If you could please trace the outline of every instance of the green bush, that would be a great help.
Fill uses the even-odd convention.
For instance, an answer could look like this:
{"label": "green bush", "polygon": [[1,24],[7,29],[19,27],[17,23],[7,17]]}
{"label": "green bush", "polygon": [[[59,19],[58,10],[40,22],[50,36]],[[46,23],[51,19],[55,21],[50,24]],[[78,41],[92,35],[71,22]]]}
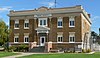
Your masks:
{"label": "green bush", "polygon": [[28,47],[28,45],[22,44],[20,46],[19,44],[19,48],[18,46],[20,52],[25,52]]}
{"label": "green bush", "polygon": [[87,49],[86,51],[87,53],[91,52],[91,49]]}
{"label": "green bush", "polygon": [[9,49],[9,51],[12,51],[12,53],[15,49],[16,51],[16,46],[12,45],[14,46],[10,46]]}
{"label": "green bush", "polygon": [[9,47],[9,51],[13,51],[22,52],[28,51],[28,45],[22,44],[20,45],[16,45],[18,46],[14,45]]}
{"label": "green bush", "polygon": [[86,51],[86,49],[82,49],[83,54],[84,53],[88,53],[91,52],[91,49],[87,49]]}
{"label": "green bush", "polygon": [[82,52],[85,53],[86,53],[86,49],[82,49]]}

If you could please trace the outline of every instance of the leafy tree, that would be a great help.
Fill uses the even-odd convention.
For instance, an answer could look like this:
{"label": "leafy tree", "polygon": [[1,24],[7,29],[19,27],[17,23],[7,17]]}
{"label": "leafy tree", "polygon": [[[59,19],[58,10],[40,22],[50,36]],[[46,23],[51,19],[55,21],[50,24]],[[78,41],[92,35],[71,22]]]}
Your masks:
{"label": "leafy tree", "polygon": [[99,29],[99,37],[100,35],[100,27]]}
{"label": "leafy tree", "polygon": [[98,34],[93,31],[91,32],[91,36],[98,36]]}
{"label": "leafy tree", "polygon": [[8,37],[10,33],[10,31],[8,27],[5,22],[1,19],[0,20],[0,45],[6,46],[5,45],[7,41],[8,43],[8,38],[10,37]]}
{"label": "leafy tree", "polygon": [[[93,38],[91,38],[96,40],[92,42],[94,43],[98,42],[96,43],[100,44],[100,33],[99,35],[93,31],[91,32],[91,36],[93,36]],[[99,34],[100,32],[100,27],[99,29]]]}

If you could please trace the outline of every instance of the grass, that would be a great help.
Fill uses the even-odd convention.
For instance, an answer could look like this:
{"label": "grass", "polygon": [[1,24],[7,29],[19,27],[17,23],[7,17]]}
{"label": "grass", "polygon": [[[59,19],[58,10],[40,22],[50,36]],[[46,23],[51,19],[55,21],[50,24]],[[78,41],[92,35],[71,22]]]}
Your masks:
{"label": "grass", "polygon": [[100,52],[98,53],[93,54],[89,54],[79,53],[80,54],[73,53],[69,53],[57,54],[35,54],[27,56],[19,57],[20,58],[100,58]]}
{"label": "grass", "polygon": [[0,58],[3,57],[15,55],[18,53],[6,52],[0,52]]}

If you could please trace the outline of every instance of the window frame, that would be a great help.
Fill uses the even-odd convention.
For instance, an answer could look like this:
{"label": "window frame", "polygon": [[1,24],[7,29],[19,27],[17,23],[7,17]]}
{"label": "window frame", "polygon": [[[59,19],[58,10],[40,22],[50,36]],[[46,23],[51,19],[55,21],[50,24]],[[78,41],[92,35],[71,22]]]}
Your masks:
{"label": "window frame", "polygon": [[[57,43],[63,43],[63,35],[59,35],[58,33],[57,38]],[[60,41],[58,40],[60,37]],[[62,38],[61,39],[61,37],[62,37]]]}
{"label": "window frame", "polygon": [[[38,23],[38,26],[41,26],[44,27],[47,26],[47,18],[39,18],[39,21],[38,21],[39,23]],[[45,25],[44,25],[44,22],[45,22]],[[44,20],[46,20],[44,21]],[[42,21],[40,22],[40,21]],[[43,22],[41,23],[41,22]]]}
{"label": "window frame", "polygon": [[[14,25],[14,29],[19,29],[19,20],[15,20]],[[18,24],[18,27],[16,27],[16,24]]]}
{"label": "window frame", "polygon": [[[76,17],[73,16],[69,17],[69,27],[75,27],[75,18]],[[74,23],[73,24],[73,22],[74,22]]]}
{"label": "window frame", "polygon": [[[29,36],[24,36],[24,43],[29,43]],[[25,41],[27,41],[26,38],[28,38],[28,42]]]}
{"label": "window frame", "polygon": [[[75,43],[75,32],[69,32],[69,43]],[[72,42],[71,40],[72,37]]]}
{"label": "window frame", "polygon": [[[57,20],[57,28],[63,28],[63,21],[63,20],[60,16]],[[59,25],[60,22],[60,25],[62,25],[62,26],[60,26]]]}
{"label": "window frame", "polygon": [[[29,20],[24,20],[24,25],[24,29],[29,29]],[[28,23],[28,27],[25,26],[26,24],[27,23]]]}
{"label": "window frame", "polygon": [[[19,36],[14,36],[14,43],[18,43],[19,41]],[[18,40],[18,42],[16,42],[16,37]]]}

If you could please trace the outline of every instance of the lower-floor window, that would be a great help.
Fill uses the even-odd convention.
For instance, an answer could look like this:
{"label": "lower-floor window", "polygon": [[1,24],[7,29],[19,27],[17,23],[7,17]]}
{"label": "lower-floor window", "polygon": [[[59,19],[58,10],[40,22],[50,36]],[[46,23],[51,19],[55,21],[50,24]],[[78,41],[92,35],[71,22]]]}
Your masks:
{"label": "lower-floor window", "polygon": [[69,35],[69,42],[73,42],[71,43],[75,42],[75,32],[70,32]]}
{"label": "lower-floor window", "polygon": [[29,36],[24,36],[24,43],[28,43],[29,41]]}
{"label": "lower-floor window", "polygon": [[75,37],[70,37],[70,42],[75,42]]}
{"label": "lower-floor window", "polygon": [[14,43],[18,43],[19,39],[19,37],[18,36],[14,36]]}
{"label": "lower-floor window", "polygon": [[57,38],[57,42],[63,42],[63,36],[62,35],[58,35]]}

